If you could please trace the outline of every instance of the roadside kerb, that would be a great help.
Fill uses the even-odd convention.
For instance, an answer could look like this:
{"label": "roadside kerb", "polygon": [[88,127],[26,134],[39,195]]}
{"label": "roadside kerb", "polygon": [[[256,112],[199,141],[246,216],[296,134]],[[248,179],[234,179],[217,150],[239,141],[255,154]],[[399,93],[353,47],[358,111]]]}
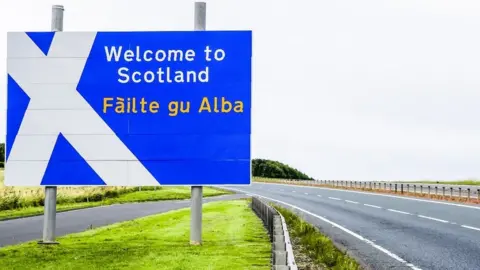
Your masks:
{"label": "roadside kerb", "polygon": [[298,269],[294,259],[293,250],[285,221],[282,215],[275,209],[257,197],[252,197],[252,203],[251,205],[253,210],[261,219],[267,228],[272,244],[272,269],[277,270],[296,270]]}

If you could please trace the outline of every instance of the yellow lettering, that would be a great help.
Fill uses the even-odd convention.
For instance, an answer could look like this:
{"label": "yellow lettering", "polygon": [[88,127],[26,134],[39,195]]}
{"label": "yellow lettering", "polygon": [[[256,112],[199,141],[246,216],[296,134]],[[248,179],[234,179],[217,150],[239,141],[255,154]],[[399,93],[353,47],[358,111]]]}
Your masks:
{"label": "yellow lettering", "polygon": [[157,101],[152,101],[149,105],[150,112],[155,113],[157,113],[158,112],[159,104]]}
{"label": "yellow lettering", "polygon": [[169,104],[169,109],[170,113],[169,114],[170,116],[174,116],[178,115],[178,102],[176,101],[171,101]]}
{"label": "yellow lettering", "polygon": [[[223,97],[222,98],[222,113],[227,113],[231,111],[232,107],[232,106],[231,102],[230,102]],[[227,108],[225,107],[227,104]]]}
{"label": "yellow lettering", "polygon": [[235,101],[235,103],[234,112],[238,113],[243,112],[243,102],[241,101]]}
{"label": "yellow lettering", "polygon": [[140,100],[141,107],[141,111],[142,113],[146,113],[147,112],[145,108],[145,105],[148,103],[144,100],[146,99],[142,97],[141,102]]}
{"label": "yellow lettering", "polygon": [[113,104],[107,102],[109,101],[113,101],[113,98],[109,97],[106,98],[104,98],[103,101],[103,113],[106,113],[107,108],[109,107],[113,107]]}
{"label": "yellow lettering", "polygon": [[132,99],[132,111],[133,113],[137,113],[136,106],[136,99],[134,96]]}
{"label": "yellow lettering", "polygon": [[208,110],[206,111],[211,112],[210,104],[207,97],[204,97],[202,100],[201,107],[200,105],[199,113],[200,113],[204,110]]}
{"label": "yellow lettering", "polygon": [[[185,113],[189,113],[190,111],[190,102],[188,101],[184,103],[186,104],[184,104],[183,100],[181,103],[180,101],[180,112]],[[185,105],[187,106],[184,106]]]}
{"label": "yellow lettering", "polygon": [[218,107],[218,102],[217,97],[214,97],[214,112],[219,112]]}
{"label": "yellow lettering", "polygon": [[120,114],[121,113],[125,113],[125,109],[124,98],[117,98],[115,110],[115,112]]}
{"label": "yellow lettering", "polygon": [[130,113],[131,111],[131,98],[127,98],[127,113]]}

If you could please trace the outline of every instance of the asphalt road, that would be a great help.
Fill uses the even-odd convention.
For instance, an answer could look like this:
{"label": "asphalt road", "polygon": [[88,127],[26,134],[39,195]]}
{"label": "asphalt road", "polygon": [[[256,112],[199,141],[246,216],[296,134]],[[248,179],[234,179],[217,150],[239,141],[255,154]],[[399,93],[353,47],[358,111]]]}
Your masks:
{"label": "asphalt road", "polygon": [[347,249],[349,253],[371,269],[436,269],[440,270],[453,269],[457,270],[464,269],[480,269],[480,207],[476,207],[450,203],[441,203],[427,200],[355,191],[347,191],[325,188],[294,186],[275,184],[254,183],[250,186],[243,186],[228,187],[230,189],[244,192],[248,195],[259,195],[289,208],[300,214],[307,220],[333,239],[335,243]]}
{"label": "asphalt road", "polygon": [[[56,224],[56,237],[71,233],[80,232],[86,230],[91,226],[94,228],[132,219],[183,208],[190,206],[190,200],[179,200],[175,201],[166,201],[138,203],[121,204],[91,208],[58,213]],[[37,216],[4,221],[0,221],[0,247],[32,240],[41,240],[43,228],[43,216]],[[223,200],[239,199],[246,196],[239,194],[226,195],[204,198],[204,203]]]}

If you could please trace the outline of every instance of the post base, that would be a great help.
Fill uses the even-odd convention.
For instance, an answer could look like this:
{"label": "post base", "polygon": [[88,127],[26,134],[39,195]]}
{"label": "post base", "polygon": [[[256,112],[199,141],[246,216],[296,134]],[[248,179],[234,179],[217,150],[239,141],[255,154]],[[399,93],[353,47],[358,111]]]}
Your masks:
{"label": "post base", "polygon": [[194,245],[197,246],[202,245],[202,243],[197,241],[190,241],[190,245]]}
{"label": "post base", "polygon": [[43,242],[45,241],[41,240],[37,242],[37,244],[46,245],[56,245],[61,243],[54,241]]}

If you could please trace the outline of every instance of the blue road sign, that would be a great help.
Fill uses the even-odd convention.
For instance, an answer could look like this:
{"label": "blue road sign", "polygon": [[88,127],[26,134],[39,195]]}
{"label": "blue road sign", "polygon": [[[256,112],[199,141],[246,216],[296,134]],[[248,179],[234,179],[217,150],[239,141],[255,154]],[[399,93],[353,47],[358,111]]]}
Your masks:
{"label": "blue road sign", "polygon": [[158,32],[8,32],[8,57],[7,61],[8,83],[7,112],[7,156],[5,183],[10,186],[71,185],[151,186],[156,185],[236,185],[251,184],[251,75],[252,31],[169,31]]}

